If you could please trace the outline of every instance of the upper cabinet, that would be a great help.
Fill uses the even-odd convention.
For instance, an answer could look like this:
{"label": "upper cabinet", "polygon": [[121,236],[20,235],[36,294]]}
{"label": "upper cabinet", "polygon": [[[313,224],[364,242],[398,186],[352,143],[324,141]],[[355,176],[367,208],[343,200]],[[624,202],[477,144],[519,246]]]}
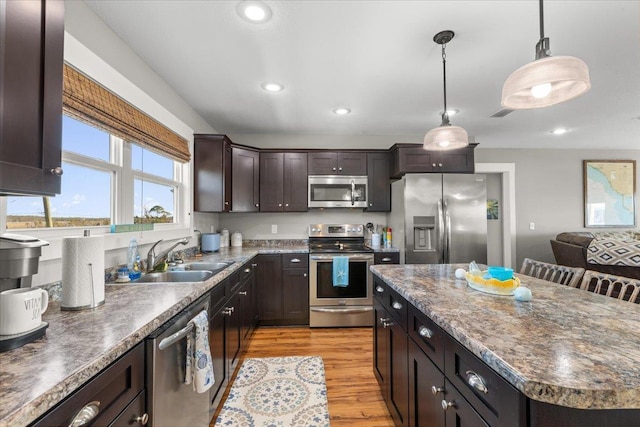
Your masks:
{"label": "upper cabinet", "polygon": [[301,152],[260,152],[260,212],[300,212],[307,211],[307,153]]}
{"label": "upper cabinet", "polygon": [[465,148],[448,151],[425,151],[420,144],[397,144],[393,146],[391,150],[393,159],[392,178],[400,178],[406,173],[474,173],[475,168],[474,159],[474,149],[478,144],[474,143]]}
{"label": "upper cabinet", "polygon": [[391,212],[391,194],[390,171],[390,154],[386,151],[384,152],[373,152],[367,153],[368,177],[368,206],[365,210],[369,212]]}
{"label": "upper cabinet", "polygon": [[0,27],[2,34],[0,38],[0,194],[54,195],[60,193],[61,186],[62,91],[64,20],[64,2],[60,0],[22,1],[0,0]]}
{"label": "upper cabinet", "polygon": [[330,151],[317,151],[315,152],[310,152],[308,156],[308,175],[367,175],[367,156],[366,152]]}
{"label": "upper cabinet", "polygon": [[224,135],[195,134],[194,139],[194,210],[204,212],[228,212],[232,209],[231,198],[231,174],[232,164],[231,141]]}
{"label": "upper cabinet", "polygon": [[260,161],[259,151],[251,149],[232,146],[232,212],[255,212],[259,211],[260,195],[260,169],[259,165]]}

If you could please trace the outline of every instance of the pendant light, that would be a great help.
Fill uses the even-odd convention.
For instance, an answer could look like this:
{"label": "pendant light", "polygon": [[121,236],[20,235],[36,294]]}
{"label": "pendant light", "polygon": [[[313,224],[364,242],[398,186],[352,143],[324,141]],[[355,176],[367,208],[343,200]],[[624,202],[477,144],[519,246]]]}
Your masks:
{"label": "pendant light", "polygon": [[503,86],[501,103],[503,107],[513,109],[528,109],[545,107],[563,102],[576,97],[588,91],[591,87],[590,83],[588,67],[581,59],[569,56],[560,56],[554,57],[550,56],[550,47],[549,38],[544,37],[543,0],[539,0],[540,39],[536,45],[536,60],[521,67],[515,71],[508,77]]}
{"label": "pendant light", "polygon": [[468,134],[463,128],[450,125],[449,115],[447,111],[446,94],[446,57],[445,46],[454,36],[454,31],[447,30],[438,33],[434,36],[433,41],[442,46],[443,77],[444,99],[444,107],[442,115],[442,122],[440,126],[429,131],[425,134],[423,149],[428,150],[439,151],[459,149],[468,146]]}

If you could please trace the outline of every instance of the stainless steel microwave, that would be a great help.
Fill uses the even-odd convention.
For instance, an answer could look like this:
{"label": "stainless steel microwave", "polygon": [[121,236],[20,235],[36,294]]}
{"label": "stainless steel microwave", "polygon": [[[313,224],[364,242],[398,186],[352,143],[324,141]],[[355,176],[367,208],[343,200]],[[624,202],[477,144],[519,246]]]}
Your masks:
{"label": "stainless steel microwave", "polygon": [[364,208],[368,206],[367,201],[368,196],[367,187],[367,176],[362,176],[313,175],[308,176],[308,208],[336,208],[340,207],[353,208]]}

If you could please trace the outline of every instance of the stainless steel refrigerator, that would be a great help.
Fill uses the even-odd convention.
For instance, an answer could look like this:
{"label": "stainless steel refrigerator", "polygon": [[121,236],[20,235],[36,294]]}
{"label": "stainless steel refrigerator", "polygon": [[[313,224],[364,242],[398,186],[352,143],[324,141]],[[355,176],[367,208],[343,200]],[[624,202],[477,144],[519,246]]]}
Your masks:
{"label": "stainless steel refrigerator", "polygon": [[478,174],[408,174],[392,184],[392,210],[388,217],[388,224],[392,229],[392,245],[400,248],[400,262],[410,264],[467,263],[474,260],[486,265],[487,259],[486,176]]}

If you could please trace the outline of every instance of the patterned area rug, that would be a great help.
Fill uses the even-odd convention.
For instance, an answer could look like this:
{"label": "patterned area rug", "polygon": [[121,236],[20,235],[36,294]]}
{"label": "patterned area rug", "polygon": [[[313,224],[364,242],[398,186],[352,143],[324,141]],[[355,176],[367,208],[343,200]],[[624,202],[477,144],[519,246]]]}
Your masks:
{"label": "patterned area rug", "polygon": [[294,426],[317,427],[330,425],[326,392],[324,368],[322,358],[318,356],[304,357],[258,358],[245,359],[240,369],[216,422],[215,426],[264,427],[268,426],[279,427]]}

